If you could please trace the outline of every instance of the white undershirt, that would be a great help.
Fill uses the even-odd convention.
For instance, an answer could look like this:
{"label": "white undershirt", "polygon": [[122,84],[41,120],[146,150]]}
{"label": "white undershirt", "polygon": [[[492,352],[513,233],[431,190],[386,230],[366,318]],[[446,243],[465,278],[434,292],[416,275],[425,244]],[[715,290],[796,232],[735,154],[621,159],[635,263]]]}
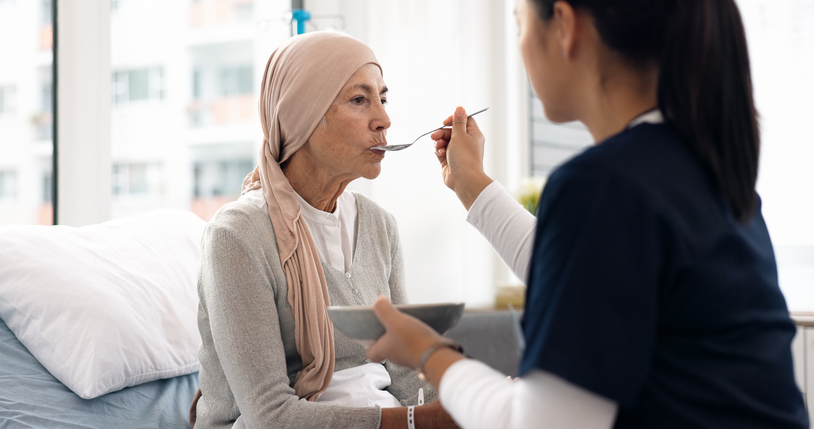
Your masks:
{"label": "white undershirt", "polygon": [[[337,200],[335,212],[330,213],[315,209],[297,194],[297,199],[300,206],[302,215],[309,229],[321,260],[338,270],[345,273],[350,272],[355,246],[358,211],[355,195],[350,192],[343,192]],[[267,210],[266,202],[261,189],[246,192],[239,200],[250,202],[260,208]]]}
{"label": "white undershirt", "polygon": [[[546,371],[535,369],[515,381],[507,380],[505,376],[482,363],[471,359],[456,362],[446,370],[439,387],[440,398],[445,408],[461,427],[468,429],[483,428],[529,428],[609,429],[613,425],[618,407],[616,403]],[[513,199],[502,185],[494,181],[480,193],[470,208],[467,219],[492,245],[504,261],[520,279],[527,279],[537,219]],[[628,128],[644,123],[662,123],[664,119],[660,111],[654,110],[641,115],[629,123]]]}

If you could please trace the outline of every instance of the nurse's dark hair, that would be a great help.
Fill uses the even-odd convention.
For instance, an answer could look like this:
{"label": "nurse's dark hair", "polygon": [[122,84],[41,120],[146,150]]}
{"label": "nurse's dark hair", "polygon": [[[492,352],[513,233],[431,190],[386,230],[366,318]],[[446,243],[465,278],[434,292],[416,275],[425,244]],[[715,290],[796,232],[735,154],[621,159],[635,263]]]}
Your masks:
{"label": "nurse's dark hair", "polygon": [[[737,220],[743,224],[750,220],[757,204],[756,184],[760,142],[756,111],[753,100],[749,61],[745,34],[740,14],[734,0],[561,0],[591,16],[602,41],[630,64],[644,68],[656,63],[659,68],[658,103],[667,120],[686,136],[695,153],[710,170],[719,189],[730,205]],[[528,0],[545,22],[552,17],[556,0]]]}

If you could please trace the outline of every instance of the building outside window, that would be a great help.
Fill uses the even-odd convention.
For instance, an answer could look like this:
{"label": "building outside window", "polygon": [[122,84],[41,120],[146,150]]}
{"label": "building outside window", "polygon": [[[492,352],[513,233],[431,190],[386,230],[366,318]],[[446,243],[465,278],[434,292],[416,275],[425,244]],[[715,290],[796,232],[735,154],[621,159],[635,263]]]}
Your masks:
{"label": "building outside window", "polygon": [[9,85],[7,86],[0,86],[0,116],[7,116],[13,115],[15,111],[16,101],[16,91],[14,86]]}
{"label": "building outside window", "polygon": [[52,83],[52,2],[48,0],[0,0],[0,58],[5,59],[0,62],[0,225],[25,224],[53,224],[51,191],[45,189],[41,180],[43,176],[51,174],[53,146],[52,137],[53,133],[52,108],[53,102]]}
{"label": "building outside window", "polygon": [[254,168],[254,163],[251,157],[239,159],[224,159],[196,162],[194,166],[194,175],[195,179],[194,194],[195,198],[218,197],[236,197],[240,195],[243,180],[248,173]]}
{"label": "building outside window", "polygon": [[564,124],[554,124],[545,117],[541,101],[530,91],[529,101],[530,105],[529,152],[530,165],[529,170],[533,178],[545,178],[558,166],[582,151],[593,143],[592,138],[583,124],[579,122],[572,122]]}
{"label": "building outside window", "polygon": [[50,26],[52,22],[52,0],[41,0],[40,15],[40,23],[45,26]]}
{"label": "building outside window", "polygon": [[41,200],[44,205],[50,206],[52,202],[53,184],[53,176],[51,172],[52,171],[48,171],[42,175],[42,192],[41,190],[42,199]]}
{"label": "building outside window", "polygon": [[123,104],[133,102],[149,100],[161,100],[164,96],[163,70],[159,67],[119,71],[113,73],[112,92],[114,104]]}
{"label": "building outside window", "polygon": [[[264,65],[252,63],[253,40],[243,40],[227,43],[194,45],[189,48],[192,65],[191,80],[192,98],[187,109],[189,116],[189,125],[194,128],[221,126],[246,122],[256,118],[257,105],[255,93],[261,77],[256,75],[255,71],[262,70]],[[210,30],[200,29],[205,32]]]}
{"label": "building outside window", "polygon": [[133,162],[135,163],[117,163],[113,165],[113,173],[112,177],[113,189],[113,195],[118,198],[139,197],[159,197],[161,194],[161,164],[156,162],[148,163],[145,162],[141,163]]}
{"label": "building outside window", "polygon": [[38,140],[52,140],[53,132],[53,107],[52,103],[53,97],[52,70],[50,68],[43,68],[39,70],[39,107],[38,111],[32,118],[36,131],[36,136]]}
{"label": "building outside window", "polygon": [[251,64],[246,65],[237,65],[222,67],[219,71],[219,91],[222,96],[230,96],[252,94],[254,83],[253,73]]}
{"label": "building outside window", "polygon": [[249,141],[240,143],[220,143],[196,145],[191,148],[193,184],[193,198],[191,203],[192,211],[204,218],[209,218],[225,203],[236,200],[240,196],[243,180],[256,166],[255,155],[256,145]]}
{"label": "building outside window", "polygon": [[[289,4],[257,4],[250,0],[209,0],[174,2],[156,0],[118,1],[111,17],[111,38],[112,98],[111,121],[113,172],[113,218],[164,207],[188,208],[207,220],[220,206],[239,197],[242,181],[255,165],[257,148],[262,141],[262,134],[257,117],[257,91],[268,54],[289,36],[289,25],[281,22],[279,33],[262,30],[253,21],[278,20]],[[261,56],[257,54],[258,45],[263,47]]]}
{"label": "building outside window", "polygon": [[189,11],[190,23],[192,27],[211,27],[229,25],[235,23],[247,22],[253,19],[255,11],[254,2],[251,0],[193,0]]}
{"label": "building outside window", "polygon": [[40,7],[39,12],[40,16],[39,37],[39,45],[41,49],[48,49],[52,48],[53,31],[52,0],[40,0]]}
{"label": "building outside window", "polygon": [[0,171],[0,202],[12,202],[15,200],[16,196],[17,181],[16,172],[7,170],[3,171]]}

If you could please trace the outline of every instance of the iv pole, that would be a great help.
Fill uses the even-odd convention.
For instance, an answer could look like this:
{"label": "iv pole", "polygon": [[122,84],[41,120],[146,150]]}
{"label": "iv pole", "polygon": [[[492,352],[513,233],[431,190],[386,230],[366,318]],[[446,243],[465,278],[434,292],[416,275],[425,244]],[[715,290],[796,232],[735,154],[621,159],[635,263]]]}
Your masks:
{"label": "iv pole", "polygon": [[[302,34],[306,32],[306,24],[311,18],[311,13],[304,9],[304,0],[291,0],[292,10],[292,24],[296,21],[296,35]],[[292,31],[292,33],[294,29],[292,25]]]}

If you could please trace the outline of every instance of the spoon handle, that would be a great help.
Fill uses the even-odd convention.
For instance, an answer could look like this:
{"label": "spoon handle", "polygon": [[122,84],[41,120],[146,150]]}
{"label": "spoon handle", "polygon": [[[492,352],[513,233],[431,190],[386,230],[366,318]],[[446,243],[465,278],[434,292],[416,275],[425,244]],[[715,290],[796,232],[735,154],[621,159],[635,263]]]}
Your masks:
{"label": "spoon handle", "polygon": [[[452,123],[448,123],[450,124],[445,124],[441,127],[432,130],[418,137],[416,140],[420,139],[420,138],[439,130],[443,129],[452,125]],[[487,107],[483,109],[468,115],[467,118],[468,118],[483,112],[489,109],[489,107]]]}
{"label": "spoon handle", "polygon": [[[423,137],[434,132],[445,128],[451,125],[452,124],[446,124],[441,127],[431,130],[417,137],[413,142],[405,144],[382,146],[376,147],[372,149],[383,151],[399,151],[407,148],[411,146]],[[467,116],[467,118],[471,117],[475,115],[483,112],[489,109],[489,107],[486,107]]]}
{"label": "spoon handle", "polygon": [[[489,107],[483,108],[485,109],[480,110],[468,115],[467,118],[468,118],[483,112],[489,109]],[[444,128],[452,125],[452,123],[448,123],[450,124],[445,124],[441,127],[434,130],[433,131],[433,132]]]}

